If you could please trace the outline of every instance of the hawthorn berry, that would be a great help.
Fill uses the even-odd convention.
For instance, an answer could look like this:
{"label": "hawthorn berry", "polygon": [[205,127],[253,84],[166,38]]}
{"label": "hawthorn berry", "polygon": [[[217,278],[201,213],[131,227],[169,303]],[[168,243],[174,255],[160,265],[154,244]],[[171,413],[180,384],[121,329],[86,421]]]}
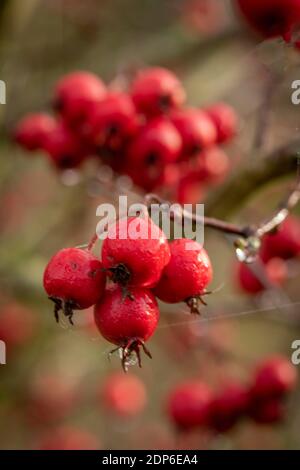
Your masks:
{"label": "hawthorn berry", "polygon": [[206,425],[209,421],[210,406],[212,398],[212,393],[210,389],[206,384],[196,380],[191,381],[179,385],[173,389],[168,397],[167,404],[167,411],[170,418],[177,427],[181,430],[189,430],[201,426]]}
{"label": "hawthorn berry", "polygon": [[157,184],[166,165],[177,161],[180,155],[182,145],[182,141],[180,136],[174,125],[165,118],[160,117],[154,119],[146,124],[141,130],[129,146],[126,161],[126,170],[136,184],[142,187],[146,190],[152,190]]}
{"label": "hawthorn berry", "polygon": [[152,117],[167,112],[172,109],[179,107],[185,102],[185,92],[183,86],[175,75],[170,71],[163,68],[155,67],[141,70],[133,82],[131,90],[132,99],[138,111],[148,117]]}
{"label": "hawthorn berry", "polygon": [[195,204],[202,200],[205,194],[205,190],[204,186],[200,180],[198,174],[193,170],[191,171],[184,172],[179,180],[177,185],[175,188],[175,198],[178,203],[183,204]]}
{"label": "hawthorn berry", "polygon": [[90,113],[96,103],[100,103],[106,93],[106,88],[102,81],[95,75],[91,73],[82,71],[77,71],[64,76],[56,85],[54,93],[53,105],[55,110],[59,112],[68,123],[68,125],[74,128],[78,131],[84,129],[85,125],[89,123],[89,119]]}
{"label": "hawthorn berry", "polygon": [[232,428],[237,422],[241,418],[248,412],[250,396],[248,389],[239,383],[233,382],[224,387],[220,393],[215,397],[213,399],[210,406],[210,426],[218,432],[225,432]]}
{"label": "hawthorn berry", "polygon": [[56,125],[49,134],[44,143],[44,149],[48,155],[49,159],[54,166],[61,170],[78,167],[83,162],[87,155],[82,143],[78,138],[66,125],[63,121],[58,121]]}
{"label": "hawthorn berry", "polygon": [[99,401],[103,402],[106,409],[122,417],[133,417],[140,413],[145,407],[147,399],[146,389],[142,381],[136,376],[132,374],[126,374],[114,373],[108,377],[99,389]]}
{"label": "hawthorn berry", "polygon": [[212,121],[206,113],[196,108],[188,108],[183,110],[179,110],[172,113],[170,117],[172,122],[178,131],[182,139],[182,158],[187,158],[208,147],[216,143],[217,135],[216,128]]}
{"label": "hawthorn berry", "polygon": [[215,126],[217,134],[217,143],[221,144],[231,139],[236,135],[238,126],[238,119],[236,113],[233,108],[225,103],[221,102],[213,105],[205,109],[205,111],[209,116]]}
{"label": "hawthorn berry", "polygon": [[56,126],[56,120],[51,116],[45,113],[37,113],[35,114],[30,114],[26,116],[19,122],[14,130],[14,139],[18,144],[24,148],[29,151],[34,151],[39,150],[44,148],[46,140]]}
{"label": "hawthorn berry", "polygon": [[99,301],[104,291],[106,277],[104,272],[102,263],[89,251],[78,248],[66,248],[61,250],[52,257],[47,266],[44,273],[44,287],[49,297],[55,304],[54,312],[57,323],[59,320],[59,311],[61,310],[69,320],[72,325],[72,318],[74,309],[78,310],[85,309],[94,305]]}
{"label": "hawthorn berry", "polygon": [[139,288],[132,288],[131,292],[132,298],[124,297],[122,290],[119,286],[110,286],[105,292],[99,303],[95,306],[94,313],[96,324],[102,336],[107,340],[117,346],[117,350],[122,350],[122,365],[125,372],[128,370],[128,364],[133,352],[136,354],[140,368],[141,367],[140,346],[151,359],[151,355],[145,346],[145,342],[152,336],[157,326],[159,318],[159,309],[155,298],[151,291]]}
{"label": "hawthorn berry", "polygon": [[300,22],[300,0],[237,0],[237,4],[241,12],[251,27],[262,36],[266,38],[281,37],[288,41],[289,41],[294,28],[298,26]]}
{"label": "hawthorn berry", "polygon": [[38,450],[98,450],[100,447],[96,437],[91,433],[85,430],[79,428],[67,426],[62,426],[58,428],[53,429],[42,438],[38,445]]}
{"label": "hawthorn berry", "polygon": [[149,288],[154,286],[158,281],[164,268],[170,260],[170,250],[167,238],[161,230],[153,222],[150,217],[130,217],[121,219],[114,224],[110,225],[107,235],[102,246],[102,260],[104,268],[106,269],[112,280],[125,289],[133,287],[140,287]]}
{"label": "hawthorn berry", "polygon": [[4,341],[9,351],[13,351],[17,348],[22,346],[29,342],[35,333],[37,324],[36,319],[33,312],[25,307],[14,302],[11,301],[1,307],[0,318],[0,339]]}
{"label": "hawthorn berry", "polygon": [[258,275],[251,269],[251,265],[248,265],[244,263],[239,263],[237,271],[238,282],[241,289],[247,293],[252,294],[257,294],[267,289],[272,285],[276,287],[277,286],[281,286],[287,278],[287,267],[286,263],[283,259],[279,258],[272,258],[264,263],[264,276],[266,276],[267,285],[263,279],[259,279]]}
{"label": "hawthorn berry", "polygon": [[286,358],[279,356],[274,356],[262,362],[257,368],[254,379],[254,383],[252,389],[252,395],[257,398],[281,397],[294,389],[297,381],[297,372],[295,367]]}
{"label": "hawthorn berry", "polygon": [[77,399],[77,394],[72,384],[65,379],[65,377],[61,377],[58,375],[44,374],[36,377],[30,384],[26,405],[27,419],[36,424],[46,424],[61,420],[67,417],[75,406]]}
{"label": "hawthorn berry", "polygon": [[155,295],[161,300],[168,303],[186,302],[191,309],[191,313],[199,313],[198,302],[202,296],[206,294],[206,288],[211,281],[213,273],[211,263],[208,255],[205,249],[197,242],[185,239],[176,239],[170,245],[171,259],[163,271],[159,282],[154,289]]}
{"label": "hawthorn berry", "polygon": [[267,260],[273,257],[277,257],[287,259],[295,257],[300,254],[300,221],[297,217],[290,216],[280,225],[275,233],[271,233],[267,235],[263,238],[262,248],[261,250],[263,259]]}
{"label": "hawthorn berry", "polygon": [[96,149],[102,154],[111,153],[115,153],[123,150],[129,139],[134,135],[138,128],[138,117],[133,103],[129,95],[123,93],[111,92],[106,95],[99,104],[96,105],[90,117],[90,130],[91,138]]}
{"label": "hawthorn berry", "polygon": [[195,158],[195,162],[192,162],[192,171],[197,177],[199,182],[207,184],[219,184],[224,178],[228,172],[230,167],[230,163],[228,157],[224,151],[218,147],[214,146],[199,153]]}
{"label": "hawthorn berry", "polygon": [[269,398],[264,400],[252,400],[251,404],[248,411],[248,416],[260,425],[276,424],[282,422],[284,418],[286,413],[286,409],[285,404],[280,398]]}

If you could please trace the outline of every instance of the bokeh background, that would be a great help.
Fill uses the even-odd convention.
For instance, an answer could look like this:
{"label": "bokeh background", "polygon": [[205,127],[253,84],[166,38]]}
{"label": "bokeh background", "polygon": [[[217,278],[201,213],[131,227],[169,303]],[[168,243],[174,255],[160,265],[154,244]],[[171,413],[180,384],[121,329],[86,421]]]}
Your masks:
{"label": "bokeh background", "polygon": [[[37,449],[44,435],[54,434],[61,425],[83,429],[92,434],[99,448],[117,449],[194,448],[230,449],[299,448],[300,389],[293,394],[285,422],[277,426],[259,426],[247,421],[241,423],[229,433],[212,436],[200,431],[182,435],[175,431],[165,411],[166,395],[173,386],[183,380],[198,377],[218,390],[229,376],[247,381],[257,360],[277,352],[291,357],[291,343],[300,337],[299,285],[300,263],[294,259],[289,265],[289,278],[282,289],[250,298],[239,290],[235,275],[236,257],[231,238],[207,230],[205,236],[206,247],[211,256],[215,273],[213,287],[218,291],[210,297],[201,317],[190,316],[184,306],[161,306],[161,320],[157,331],[149,343],[154,359],[144,358],[143,368],[134,367],[129,371],[141,379],[146,389],[146,406],[136,416],[122,417],[105,407],[100,391],[111,373],[120,371],[119,357],[113,356],[109,362],[107,356],[110,346],[93,327],[92,311],[76,313],[73,329],[63,321],[57,325],[42,287],[43,270],[50,256],[62,247],[81,245],[89,240],[97,224],[96,209],[101,202],[116,202],[119,193],[128,193],[133,200],[139,200],[143,194],[109,173],[88,165],[83,171],[58,174],[45,159],[30,155],[15,146],[10,139],[12,127],[26,112],[47,110],[54,83],[65,73],[79,69],[95,72],[107,82],[145,65],[158,65],[171,68],[182,79],[191,105],[204,105],[223,99],[235,108],[240,118],[239,134],[226,150],[232,162],[231,173],[221,187],[214,188],[202,198],[209,214],[245,224],[255,223],[271,213],[285,194],[295,176],[294,168],[268,156],[279,146],[297,143],[300,121],[300,109],[291,103],[291,83],[300,77],[300,57],[298,52],[278,40],[261,43],[245,26],[228,1],[206,1],[213,9],[203,13],[197,0],[0,0],[0,77],[7,85],[7,105],[1,105],[0,162],[0,324],[5,321],[7,336],[7,365],[0,365],[0,449]],[[268,124],[262,149],[256,152],[252,144],[265,112],[267,91],[275,82],[277,86],[267,113]],[[58,391],[53,411],[44,411],[41,401],[51,403],[53,390]],[[32,398],[36,392],[38,405]]]}

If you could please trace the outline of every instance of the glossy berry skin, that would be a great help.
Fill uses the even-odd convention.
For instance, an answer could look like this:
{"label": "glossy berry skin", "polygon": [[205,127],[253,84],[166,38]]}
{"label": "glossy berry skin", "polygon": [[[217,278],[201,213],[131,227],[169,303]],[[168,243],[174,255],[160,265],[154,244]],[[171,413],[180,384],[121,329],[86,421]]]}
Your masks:
{"label": "glossy berry skin", "polygon": [[54,95],[53,103],[54,107],[63,117],[67,121],[69,126],[73,127],[77,130],[84,130],[84,126],[88,123],[89,115],[95,104],[100,102],[106,94],[106,88],[102,81],[95,75],[91,73],[79,71],[64,76],[56,85]]}
{"label": "glossy berry skin", "polygon": [[142,412],[145,407],[147,399],[146,389],[142,381],[136,376],[132,374],[115,373],[106,378],[106,380],[99,390],[99,401],[104,404],[107,410],[123,418],[129,418],[137,415]]}
{"label": "glossy berry skin", "polygon": [[44,273],[44,287],[50,299],[54,301],[56,319],[58,322],[58,312],[61,308],[72,324],[72,319],[73,309],[85,309],[94,305],[99,301],[104,291],[106,277],[104,272],[102,263],[89,251],[77,248],[66,248],[61,250],[52,257],[47,266]]}
{"label": "glossy berry skin", "polygon": [[179,385],[170,393],[167,403],[167,411],[170,418],[177,427],[182,430],[189,430],[201,426],[206,425],[209,421],[210,404],[212,399],[212,393],[207,385],[199,381],[193,380],[194,381],[189,381]]}
{"label": "glossy berry skin", "polygon": [[289,216],[281,225],[278,229],[274,234],[269,234],[264,237],[262,247],[262,254],[263,258],[267,260],[273,257],[277,257],[287,259],[299,256],[300,252],[300,221],[297,217]]}
{"label": "glossy berry skin", "polygon": [[256,276],[255,272],[252,273],[251,266],[240,262],[237,269],[238,283],[241,289],[245,292],[249,294],[258,294],[272,286],[275,287],[281,286],[287,278],[287,267],[285,261],[280,258],[272,258],[265,263],[263,267],[266,278],[266,284]]}
{"label": "glossy berry skin", "polygon": [[56,120],[51,116],[45,113],[38,113],[34,114],[30,114],[26,116],[19,122],[14,130],[14,140],[21,146],[25,149],[29,151],[34,151],[39,150],[44,148],[45,142],[50,134],[56,126]]}
{"label": "glossy berry skin", "polygon": [[238,127],[238,119],[235,110],[230,106],[224,103],[218,103],[205,109],[205,111],[209,116],[215,126],[217,133],[217,143],[220,144],[224,143],[232,139],[236,135]]}
{"label": "glossy berry skin", "polygon": [[187,158],[206,148],[215,144],[217,137],[216,128],[207,114],[196,108],[187,108],[187,109],[174,112],[171,116],[171,120],[181,136],[183,144],[182,151],[182,158]]}
{"label": "glossy berry skin", "polygon": [[127,144],[128,140],[133,137],[138,128],[138,119],[136,111],[131,99],[126,93],[121,93],[111,92],[106,95],[100,103],[95,106],[90,118],[90,127],[91,137],[95,148],[102,152],[110,152],[114,153],[123,150],[123,146]]}
{"label": "glossy berry skin", "polygon": [[122,364],[123,368],[127,373],[128,365],[128,361],[134,351],[137,356],[140,367],[141,366],[140,351],[140,346],[150,358],[150,353],[145,347],[144,343],[152,336],[157,326],[159,318],[159,309],[155,298],[151,291],[139,288],[131,288],[131,297],[125,296],[120,286],[112,286],[106,290],[102,299],[95,307],[94,314],[96,324],[102,336],[108,341],[118,346],[122,351]]}
{"label": "glossy berry skin", "polygon": [[170,251],[168,242],[164,234],[152,221],[149,217],[128,217],[120,220],[109,227],[108,234],[102,245],[102,261],[104,266],[114,281],[125,287],[140,287],[149,288],[154,286],[158,281],[164,268],[170,260]]}
{"label": "glossy berry skin", "polygon": [[265,38],[282,37],[289,41],[292,31],[300,22],[300,0],[237,0],[237,4],[241,12],[249,24],[251,28]]}
{"label": "glossy berry skin", "polygon": [[241,418],[246,414],[249,408],[249,404],[250,396],[248,390],[241,384],[233,382],[224,387],[216,397],[212,400],[210,408],[210,426],[218,432],[225,432],[232,428],[238,421]]}
{"label": "glossy berry skin", "polygon": [[171,258],[169,263],[163,271],[160,281],[154,290],[156,296],[161,300],[168,303],[176,303],[186,301],[192,298],[203,295],[207,286],[211,282],[213,273],[211,263],[207,253],[203,247],[197,242],[185,239],[178,239],[170,243]]}
{"label": "glossy berry skin", "polygon": [[89,432],[75,427],[65,426],[61,426],[61,427],[54,429],[42,438],[38,446],[38,450],[99,450],[99,444],[95,436]]}
{"label": "glossy berry skin", "polygon": [[169,111],[182,105],[185,100],[185,92],[183,86],[175,75],[170,71],[166,69],[156,67],[158,68],[148,68],[140,71],[132,84],[131,93],[133,101],[138,111],[148,117],[156,116]]}
{"label": "glossy berry skin", "polygon": [[126,160],[126,168],[134,183],[150,191],[155,187],[166,165],[178,161],[182,147],[182,141],[180,136],[173,124],[164,118],[156,118],[145,125],[140,131],[129,147]]}
{"label": "glossy berry skin", "polygon": [[48,136],[44,144],[44,149],[48,155],[50,161],[57,169],[61,170],[79,167],[86,158],[86,153],[81,142],[79,141],[77,136],[66,126],[64,122],[59,121]]}
{"label": "glossy berry skin", "polygon": [[279,356],[275,356],[266,360],[259,365],[255,373],[254,383],[252,389],[252,395],[257,398],[274,397],[280,397],[290,392],[295,388],[297,380],[297,371],[290,361],[283,357]]}

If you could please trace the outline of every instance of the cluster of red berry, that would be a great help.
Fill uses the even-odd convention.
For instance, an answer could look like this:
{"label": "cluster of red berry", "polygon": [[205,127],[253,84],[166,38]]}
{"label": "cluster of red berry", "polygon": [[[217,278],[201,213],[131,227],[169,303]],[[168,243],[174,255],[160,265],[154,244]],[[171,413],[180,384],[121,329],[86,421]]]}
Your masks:
{"label": "cluster of red berry", "polygon": [[[95,305],[95,322],[102,336],[122,350],[122,362],[125,369],[129,358],[134,350],[140,363],[140,345],[149,356],[151,356],[144,344],[155,331],[160,317],[156,297],[168,303],[187,302],[192,312],[198,312],[198,304],[212,278],[212,267],[208,256],[203,247],[196,242],[184,239],[175,240],[170,244],[162,231],[148,216],[123,218],[110,226],[102,247],[102,262],[87,249],[69,248],[60,251],[49,261],[44,274],[44,287],[50,299],[54,302],[56,320],[60,309],[72,321],[73,309],[84,309]],[[112,282],[106,288],[106,277]]]}
{"label": "cluster of red berry", "polygon": [[168,414],[173,423],[182,431],[204,426],[216,432],[224,432],[230,430],[241,419],[248,416],[259,424],[268,424],[280,422],[284,418],[285,412],[284,402],[287,395],[294,389],[297,379],[296,369],[286,358],[279,356],[274,356],[259,364],[255,372],[252,382],[247,386],[234,381],[225,386],[220,393],[214,394],[207,384],[196,380],[185,382],[176,387],[168,397]]}
{"label": "cluster of red berry", "polygon": [[238,281],[242,290],[250,294],[257,294],[270,287],[281,286],[288,277],[288,269],[287,260],[299,257],[300,253],[300,220],[294,216],[289,216],[280,226],[275,233],[270,233],[263,238],[260,250],[258,256],[258,261],[257,268],[262,274],[262,278],[251,267],[246,264],[239,263],[238,268]]}
{"label": "cluster of red berry", "polygon": [[[236,0],[238,7],[252,29],[258,33],[264,38],[271,38],[282,37],[287,43],[291,42],[293,33],[300,24],[300,0]],[[300,42],[296,40],[294,43],[295,48],[299,48]]]}
{"label": "cluster of red berry", "polygon": [[79,167],[89,157],[96,156],[118,173],[129,175],[135,184],[147,191],[161,188],[168,191],[174,199],[184,202],[187,185],[195,184],[204,186],[218,182],[224,177],[229,168],[229,159],[219,145],[229,140],[235,135],[237,128],[237,118],[232,108],[226,104],[218,103],[206,109],[183,107],[186,95],[182,84],[172,72],[163,68],[147,68],[139,72],[131,85],[129,92],[119,91],[107,88],[97,76],[86,72],[76,72],[63,77],[56,86],[54,94],[53,105],[57,113],[57,117],[42,113],[29,115],[20,121],[15,130],[14,137],[21,146],[30,151],[40,150],[45,151],[54,165],[60,169]]}

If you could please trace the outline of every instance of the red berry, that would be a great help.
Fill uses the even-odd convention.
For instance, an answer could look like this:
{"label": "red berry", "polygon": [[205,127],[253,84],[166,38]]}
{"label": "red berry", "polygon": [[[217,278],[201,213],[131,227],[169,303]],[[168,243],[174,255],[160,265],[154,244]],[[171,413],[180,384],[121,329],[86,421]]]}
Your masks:
{"label": "red berry", "polygon": [[196,427],[205,425],[208,423],[209,417],[210,404],[212,399],[212,395],[211,391],[207,385],[199,381],[194,380],[181,384],[172,390],[168,398],[167,407],[169,417],[178,428],[184,430],[188,430]]}
{"label": "red berry", "polygon": [[122,150],[124,146],[135,133],[138,127],[138,120],[135,108],[132,101],[128,95],[124,93],[117,93],[115,92],[107,94],[101,102],[95,106],[94,110],[90,118],[90,127],[91,137],[96,148],[103,152],[110,152],[114,153]]}
{"label": "red berry", "polygon": [[91,73],[78,71],[64,76],[56,85],[54,95],[54,108],[60,112],[64,119],[66,119],[69,125],[79,130],[83,129],[88,121],[90,113],[96,103],[99,103],[105,95],[106,91],[105,85],[103,83],[97,76]]}
{"label": "red berry", "polygon": [[86,157],[86,152],[78,138],[63,122],[58,122],[46,139],[44,143],[44,149],[48,154],[50,161],[59,169],[76,168],[81,164]]}
{"label": "red berry", "polygon": [[44,287],[49,297],[55,304],[55,317],[58,322],[58,313],[61,309],[68,318],[71,324],[72,322],[73,309],[84,309],[90,307],[98,302],[102,295],[105,287],[105,276],[102,263],[89,251],[77,248],[67,248],[61,250],[52,257],[47,266],[44,273]]}
{"label": "red berry", "polygon": [[102,261],[104,266],[110,274],[114,282],[118,282],[122,287],[153,287],[158,281],[164,268],[170,260],[170,251],[168,242],[162,231],[152,221],[149,217],[131,217],[122,219],[109,227],[108,234],[102,245]]}
{"label": "red berry", "polygon": [[176,190],[176,195],[175,199],[181,204],[195,204],[202,200],[205,194],[205,189],[202,184],[197,173],[193,170],[189,171],[181,177],[178,183]]}
{"label": "red berry", "polygon": [[36,320],[33,313],[23,306],[13,302],[9,302],[9,303],[1,307],[0,318],[0,340],[4,341],[8,350],[9,351],[24,345],[31,339],[35,332],[36,326]]}
{"label": "red berry", "polygon": [[228,156],[221,149],[217,147],[213,147],[208,149],[207,149],[197,155],[194,164],[194,171],[197,176],[199,181],[209,184],[217,184],[221,182],[229,171],[230,165]]}
{"label": "red berry", "polygon": [[217,133],[217,143],[222,143],[226,142],[234,137],[237,133],[238,121],[237,115],[232,107],[224,103],[218,103],[205,109],[205,111],[209,116],[213,122],[215,126]]}
{"label": "red berry", "polygon": [[54,375],[43,375],[37,377],[31,384],[28,394],[27,410],[28,418],[31,422],[33,421],[38,424],[45,424],[63,419],[70,414],[76,403],[77,398],[75,390],[70,382],[66,381],[65,377],[62,377]]}
{"label": "red berry", "polygon": [[181,150],[182,143],[180,135],[172,123],[164,118],[156,118],[144,126],[129,147],[127,155],[126,166],[129,174],[133,179],[134,183],[142,187],[147,190],[151,190],[156,186],[165,166],[178,160]]}
{"label": "red berry", "polygon": [[244,416],[248,410],[249,406],[249,392],[243,385],[236,383],[232,383],[222,389],[222,390],[212,401],[210,409],[210,424],[217,432],[225,432],[232,428],[240,418]]}
{"label": "red berry", "polygon": [[282,422],[284,418],[286,413],[285,404],[281,399],[277,398],[270,398],[263,400],[253,400],[249,409],[248,413],[249,417],[253,419],[256,423],[261,425],[268,424],[276,424]]}
{"label": "red berry", "polygon": [[56,126],[56,122],[54,118],[48,114],[42,113],[38,113],[36,114],[30,114],[24,117],[17,125],[14,131],[14,138],[16,142],[24,148],[29,151],[34,151],[39,150],[44,148],[45,142],[50,134]]}
{"label": "red berry", "polygon": [[293,258],[300,254],[300,221],[297,217],[290,216],[281,224],[276,233],[266,235],[263,240],[262,251],[262,255],[264,259],[268,259],[272,257],[279,257],[285,259]]}
{"label": "red berry", "polygon": [[266,38],[282,36],[284,39],[289,40],[293,29],[300,23],[300,0],[237,0],[237,3],[242,13],[251,27],[261,35]]}
{"label": "red berry", "polygon": [[217,136],[215,126],[207,114],[198,109],[189,108],[187,109],[174,112],[171,116],[171,120],[181,136],[183,144],[182,153],[183,158],[186,158],[214,144],[215,144]]}
{"label": "red berry", "polygon": [[122,366],[126,372],[128,367],[128,362],[134,351],[141,367],[140,352],[140,347],[142,347],[145,353],[151,358],[150,352],[145,348],[144,343],[152,336],[157,326],[159,318],[159,309],[155,297],[151,292],[144,289],[136,288],[131,289],[131,297],[124,296],[122,290],[119,286],[113,286],[106,290],[102,299],[95,307],[94,315],[96,324],[102,336],[110,342],[118,346],[122,351]]}
{"label": "red berry", "polygon": [[43,437],[38,446],[38,450],[98,450],[100,446],[95,436],[89,432],[78,428],[67,426],[69,427],[64,426],[59,428],[53,429],[47,435]]}
{"label": "red berry", "polygon": [[250,294],[256,294],[261,292],[268,288],[272,285],[276,287],[282,285],[287,278],[287,267],[285,261],[280,258],[273,258],[264,264],[264,276],[266,276],[266,283],[264,283],[264,279],[259,279],[259,275],[256,275],[255,271],[252,271],[251,266],[243,263],[239,263],[238,268],[238,282],[242,290]]}
{"label": "red berry", "polygon": [[147,399],[145,386],[139,378],[132,374],[126,375],[118,373],[114,373],[106,379],[104,385],[101,384],[99,396],[100,400],[103,401],[106,408],[111,411],[122,417],[130,417],[135,416],[141,412],[145,407]]}
{"label": "red berry", "polygon": [[171,257],[170,261],[163,271],[160,281],[154,290],[156,296],[161,300],[168,303],[176,303],[186,301],[190,307],[193,313],[198,313],[197,304],[196,299],[205,294],[205,290],[212,279],[212,268],[210,260],[207,253],[203,247],[197,242],[185,239],[179,239],[173,241],[170,245]]}
{"label": "red berry", "polygon": [[276,397],[284,395],[294,389],[297,381],[297,373],[296,369],[288,359],[280,356],[275,356],[266,360],[259,365],[255,373],[254,386],[253,384],[252,392],[253,396],[260,398],[269,397]]}
{"label": "red berry", "polygon": [[162,68],[150,68],[140,71],[138,74],[132,85],[131,94],[138,111],[148,116],[155,116],[181,106],[185,100],[185,92],[182,85],[176,76],[169,70]]}

